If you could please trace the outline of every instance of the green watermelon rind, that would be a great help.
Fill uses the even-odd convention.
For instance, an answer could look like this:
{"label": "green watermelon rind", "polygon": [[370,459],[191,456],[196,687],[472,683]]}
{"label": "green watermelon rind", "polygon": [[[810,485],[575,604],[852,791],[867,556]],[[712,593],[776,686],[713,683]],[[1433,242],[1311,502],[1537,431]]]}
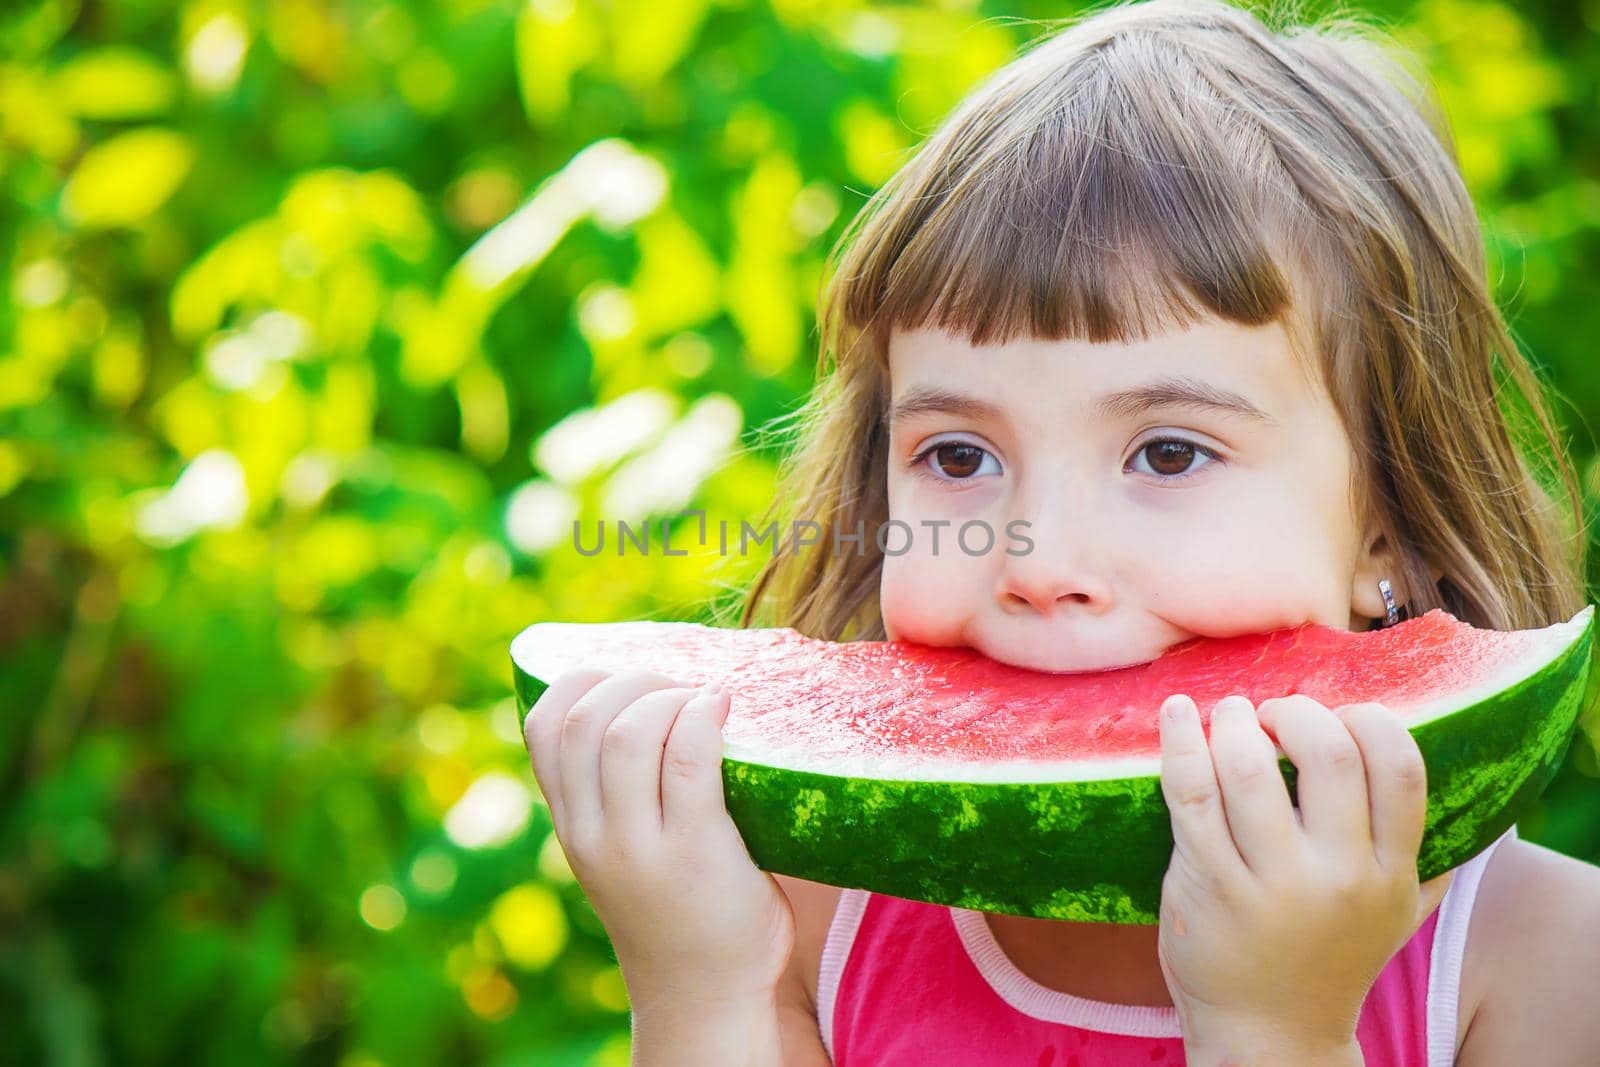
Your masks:
{"label": "green watermelon rind", "polygon": [[[822,883],[955,907],[1073,921],[1156,924],[1162,882],[1174,846],[1169,815],[1156,775],[1040,783],[950,782],[858,778],[771,766],[725,755],[722,767],[726,807],[757,867]],[[1474,857],[1522,817],[1559,770],[1585,699],[1593,638],[1593,611],[1586,607],[1583,627],[1572,641],[1520,682],[1411,727],[1428,769],[1428,806],[1417,876],[1427,880]],[[524,715],[546,686],[517,665],[514,672],[518,705]],[[1293,792],[1296,771],[1286,758],[1280,764]]]}

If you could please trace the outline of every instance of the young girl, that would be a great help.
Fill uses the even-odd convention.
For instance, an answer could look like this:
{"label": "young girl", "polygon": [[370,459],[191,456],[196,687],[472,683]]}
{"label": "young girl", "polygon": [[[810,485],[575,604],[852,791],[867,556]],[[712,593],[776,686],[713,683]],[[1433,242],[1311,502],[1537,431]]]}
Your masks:
{"label": "young girl", "polygon": [[[1108,8],[1040,42],[977,89],[851,226],[823,302],[822,375],[783,478],[789,513],[865,539],[775,557],[747,596],[742,623],[792,626],[812,636],[971,646],[1001,661],[1049,671],[1097,670],[1150,660],[1181,641],[1312,623],[1361,630],[1440,607],[1482,628],[1529,628],[1566,620],[1582,606],[1581,540],[1543,486],[1556,486],[1579,517],[1577,490],[1538,384],[1492,303],[1477,224],[1443,120],[1417,82],[1350,24],[1278,31],[1221,2],[1158,0]],[[1151,1064],[1594,1065],[1600,1045],[1599,871],[1508,835],[1455,871],[1419,887],[1415,867],[1424,814],[1424,766],[1409,733],[1379,704],[1330,709],[1303,696],[1198,709],[1180,693],[1161,707],[1162,781],[1176,840],[1157,927],[1081,924],[966,911],[771,876],[754,868],[722,806],[719,731],[738,692],[697,691],[656,673],[566,673],[529,713],[527,744],[561,844],[611,937],[632,998],[635,1063],[871,1066]],[[953,530],[976,519],[998,531],[1024,519],[1032,550],[971,554],[954,546]],[[909,547],[889,553],[872,534],[893,518],[914,531]],[[1274,741],[1300,770],[1298,810],[1276,771]],[[1534,470],[1518,449],[1527,430],[1555,464]]]}

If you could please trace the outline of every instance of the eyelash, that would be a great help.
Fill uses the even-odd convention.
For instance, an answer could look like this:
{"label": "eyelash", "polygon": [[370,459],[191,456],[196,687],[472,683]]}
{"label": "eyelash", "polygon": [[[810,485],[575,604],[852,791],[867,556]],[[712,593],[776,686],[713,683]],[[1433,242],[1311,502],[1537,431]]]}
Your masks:
{"label": "eyelash", "polygon": [[[1213,463],[1225,462],[1216,451],[1189,439],[1172,436],[1150,439],[1132,453],[1135,457],[1151,447],[1168,443],[1185,445],[1208,457],[1210,462],[1196,469],[1177,475],[1159,475],[1161,482],[1170,483],[1185,480],[1194,476]],[[976,449],[987,456],[993,456],[989,449],[956,439],[937,441],[918,452],[910,462],[915,471],[942,484],[957,484],[973,480],[970,476],[966,478],[955,478],[932,473],[925,461],[938,449],[953,445]]]}

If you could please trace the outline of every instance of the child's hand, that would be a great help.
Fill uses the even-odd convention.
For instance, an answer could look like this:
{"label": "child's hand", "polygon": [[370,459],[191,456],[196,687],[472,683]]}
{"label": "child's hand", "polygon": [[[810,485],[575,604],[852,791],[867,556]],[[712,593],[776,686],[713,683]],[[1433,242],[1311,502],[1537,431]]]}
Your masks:
{"label": "child's hand", "polygon": [[[1181,1019],[1187,1048],[1278,1057],[1340,1054],[1355,1048],[1355,1029],[1362,1002],[1382,968],[1438,904],[1451,877],[1448,873],[1419,887],[1416,866],[1426,810],[1425,768],[1418,747],[1402,723],[1380,704],[1356,704],[1332,710],[1304,695],[1266,700],[1257,713],[1243,696],[1224,699],[1212,712],[1209,747],[1193,700],[1179,694],[1165,701],[1161,714],[1162,790],[1171,811],[1176,848],[1163,884],[1158,947],[1163,972]],[[1261,726],[1270,729],[1297,771],[1298,812],[1291,804],[1273,743]]]}
{"label": "child's hand", "polygon": [[747,1000],[775,989],[792,952],[795,925],[787,897],[771,876],[755,867],[723,804],[720,731],[729,709],[729,694],[678,686],[665,675],[634,669],[611,673],[577,669],[558,676],[531,708],[523,727],[533,769],[571,867],[608,932],[635,1005],[644,997],[684,997],[696,1000]]}

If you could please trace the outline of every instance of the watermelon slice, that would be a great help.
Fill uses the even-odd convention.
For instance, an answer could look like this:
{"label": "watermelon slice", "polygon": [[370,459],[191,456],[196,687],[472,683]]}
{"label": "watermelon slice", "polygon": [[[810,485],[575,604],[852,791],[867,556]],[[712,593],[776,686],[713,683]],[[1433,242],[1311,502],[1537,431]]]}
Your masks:
{"label": "watermelon slice", "polygon": [[[972,650],[893,642],[826,642],[786,629],[726,629],[676,622],[538,623],[521,632],[511,646],[518,703],[525,713],[555,676],[569,668],[646,666],[690,685],[726,680],[732,693],[722,768],[727,808],[757,865],[772,872],[963,908],[1081,921],[1154,923],[1174,839],[1159,782],[1158,708],[1175,691],[1195,697],[1205,719],[1220,698],[1238,692],[1256,701],[1302,692],[1329,706],[1379,700],[1406,720],[1429,767],[1429,805],[1418,875],[1424,880],[1468,860],[1507,829],[1547,785],[1560,765],[1584,698],[1592,641],[1592,605],[1565,623],[1512,633],[1477,629],[1438,609],[1377,632],[1348,632],[1315,625],[1227,639],[1192,639],[1146,664],[1093,673],[1049,673],[1008,666]],[[1280,761],[1292,791],[1294,767]]]}

